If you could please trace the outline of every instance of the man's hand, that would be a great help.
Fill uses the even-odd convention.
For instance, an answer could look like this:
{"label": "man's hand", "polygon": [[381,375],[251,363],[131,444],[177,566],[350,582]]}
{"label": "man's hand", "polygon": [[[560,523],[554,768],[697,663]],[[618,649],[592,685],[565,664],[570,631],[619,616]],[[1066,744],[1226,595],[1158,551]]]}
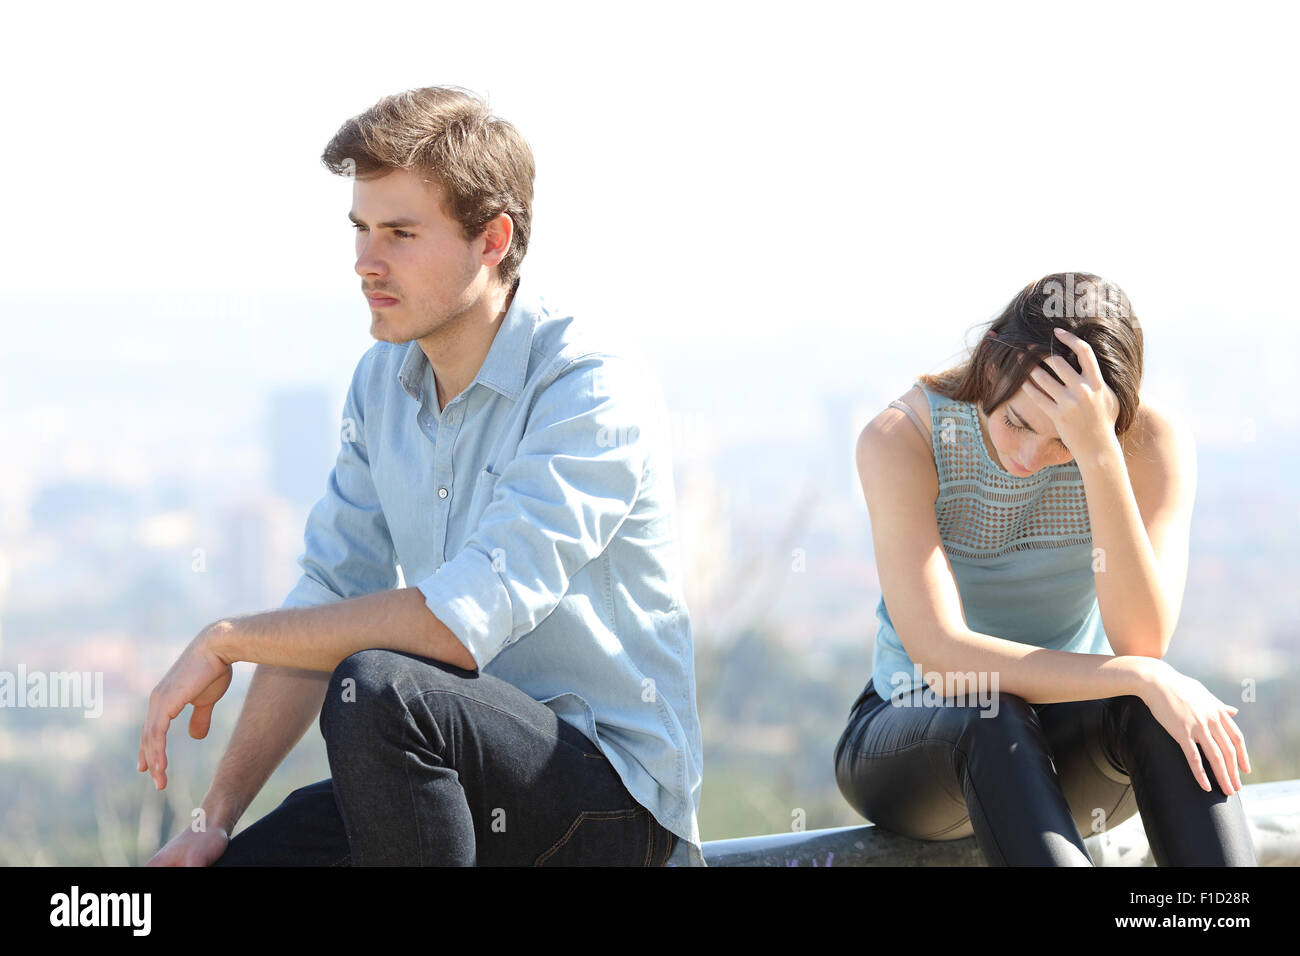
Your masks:
{"label": "man's hand", "polygon": [[228,624],[219,622],[203,629],[185,650],[150,694],[148,710],[143,726],[137,764],[138,772],[149,771],[159,791],[166,786],[166,765],[165,739],[171,720],[177,717],[188,703],[194,706],[189,725],[190,737],[200,739],[206,737],[210,727],[212,708],[229,687],[233,674],[231,663],[218,654],[214,646],[217,631]]}
{"label": "man's hand", "polygon": [[229,843],[229,834],[223,827],[210,827],[206,830],[197,832],[188,827],[160,849],[147,861],[146,866],[210,866],[222,857]]}

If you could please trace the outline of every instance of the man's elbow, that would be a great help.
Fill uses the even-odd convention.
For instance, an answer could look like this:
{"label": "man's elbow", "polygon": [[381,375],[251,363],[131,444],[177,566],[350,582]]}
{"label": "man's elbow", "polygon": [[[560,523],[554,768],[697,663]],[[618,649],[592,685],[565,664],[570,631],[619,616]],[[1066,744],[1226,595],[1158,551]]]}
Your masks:
{"label": "man's elbow", "polygon": [[479,669],[477,662],[468,648],[449,629],[445,629],[445,639],[440,648],[441,652],[435,656],[461,669],[475,672]]}
{"label": "man's elbow", "polygon": [[429,649],[430,658],[448,663],[464,670],[478,671],[478,664],[468,647],[437,615],[429,611],[428,616],[431,622],[425,640],[426,645]]}
{"label": "man's elbow", "polygon": [[476,672],[478,671],[478,666],[476,661],[470,652],[462,645],[460,645],[460,659],[455,662],[457,666],[465,670]]}

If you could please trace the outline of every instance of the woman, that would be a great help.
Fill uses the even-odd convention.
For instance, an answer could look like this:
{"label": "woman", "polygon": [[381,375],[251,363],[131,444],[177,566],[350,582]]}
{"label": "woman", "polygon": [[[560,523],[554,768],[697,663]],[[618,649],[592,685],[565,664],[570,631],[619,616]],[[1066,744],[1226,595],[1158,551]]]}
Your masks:
{"label": "woman", "polygon": [[1143,348],[1141,329],[1119,287],[1090,273],[1058,273],[1029,284],[997,317],[962,366],[925,377],[862,430],[856,458],[870,517],[882,592],[871,677],[855,704],[834,754],[841,793],[859,813],[886,830],[929,841],[974,836],[990,865],[1092,865],[1080,832],[1100,832],[1140,812],[1157,865],[1258,865],[1238,791],[1250,761],[1231,707],[1163,661],[1182,602],[1196,463],[1190,440],[1163,415],[1139,401]]}

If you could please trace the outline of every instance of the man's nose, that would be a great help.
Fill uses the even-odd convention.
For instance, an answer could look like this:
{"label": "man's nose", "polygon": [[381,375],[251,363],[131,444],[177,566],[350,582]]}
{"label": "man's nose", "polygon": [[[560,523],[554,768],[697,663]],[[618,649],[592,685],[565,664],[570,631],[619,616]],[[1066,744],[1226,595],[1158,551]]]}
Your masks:
{"label": "man's nose", "polygon": [[361,276],[385,274],[387,270],[386,265],[381,259],[370,252],[368,244],[361,249],[358,254],[355,265],[355,271]]}

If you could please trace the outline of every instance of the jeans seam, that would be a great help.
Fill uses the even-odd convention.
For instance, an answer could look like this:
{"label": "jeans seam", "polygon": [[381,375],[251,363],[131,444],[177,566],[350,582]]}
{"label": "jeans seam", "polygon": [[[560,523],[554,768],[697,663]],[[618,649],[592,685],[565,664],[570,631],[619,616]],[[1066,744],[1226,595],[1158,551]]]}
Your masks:
{"label": "jeans seam", "polygon": [[[1001,861],[1000,865],[1006,865],[1006,855],[997,839],[996,833],[992,827],[987,825],[987,816],[983,810],[983,803],[975,786],[974,778],[970,776],[968,769],[964,771],[964,775],[969,781],[970,790],[979,806],[979,811],[986,823],[986,831],[998,854]],[[969,757],[960,747],[954,744],[953,753],[960,753],[964,762],[964,766],[968,767]],[[971,809],[968,804],[968,818]]]}
{"label": "jeans seam", "polygon": [[534,866],[540,867],[571,839],[583,822],[590,818],[608,819],[613,820],[634,816],[639,810],[634,809],[630,810],[608,811],[581,811],[564,835],[551,848],[546,851],[535,861]]}
{"label": "jeans seam", "polygon": [[957,749],[955,745],[941,737],[934,737],[912,742],[906,745],[886,751],[874,751],[867,753],[858,752],[853,755],[853,760],[864,760],[882,757],[890,756],[908,751],[917,747],[937,743]]}
{"label": "jeans seam", "polygon": [[[1107,768],[1125,777],[1131,786],[1131,777],[1118,752],[1127,740],[1129,732],[1128,728],[1132,705],[1126,705],[1119,697],[1133,695],[1118,695],[1107,700],[1102,713],[1100,723],[1100,732],[1095,740],[1096,747],[1106,765],[1097,768],[1108,777]],[[1090,735],[1089,742],[1095,742]]]}
{"label": "jeans seam", "polygon": [[588,757],[607,759],[603,753],[592,754],[548,731],[533,724],[528,720],[513,712],[501,708],[482,700],[449,688],[434,688],[419,692],[408,699],[402,699],[403,709],[409,713],[410,702],[436,694],[452,695],[473,702],[504,716],[533,730],[533,731]]}
{"label": "jeans seam", "polygon": [[1117,811],[1127,798],[1132,790],[1132,785],[1130,782],[1125,788],[1117,799],[1114,805],[1106,815],[1104,819],[1107,823],[1107,829],[1109,829],[1109,820],[1114,817]]}
{"label": "jeans seam", "polygon": [[662,859],[657,866],[661,867],[666,866],[668,860],[671,856],[676,847],[679,837],[671,831],[666,831],[668,834],[668,839],[666,842],[666,849]]}
{"label": "jeans seam", "polygon": [[950,832],[971,822],[968,810],[967,817],[930,834],[920,836],[915,839],[923,840],[935,840]]}
{"label": "jeans seam", "polygon": [[412,818],[416,835],[417,866],[423,867],[423,845],[418,802],[416,798],[415,787],[411,780],[410,773],[410,766],[413,750],[408,744],[415,744],[414,722],[411,715],[408,702],[404,700],[403,705],[404,721],[403,719],[402,765],[405,779],[408,785],[408,793],[410,797]]}

